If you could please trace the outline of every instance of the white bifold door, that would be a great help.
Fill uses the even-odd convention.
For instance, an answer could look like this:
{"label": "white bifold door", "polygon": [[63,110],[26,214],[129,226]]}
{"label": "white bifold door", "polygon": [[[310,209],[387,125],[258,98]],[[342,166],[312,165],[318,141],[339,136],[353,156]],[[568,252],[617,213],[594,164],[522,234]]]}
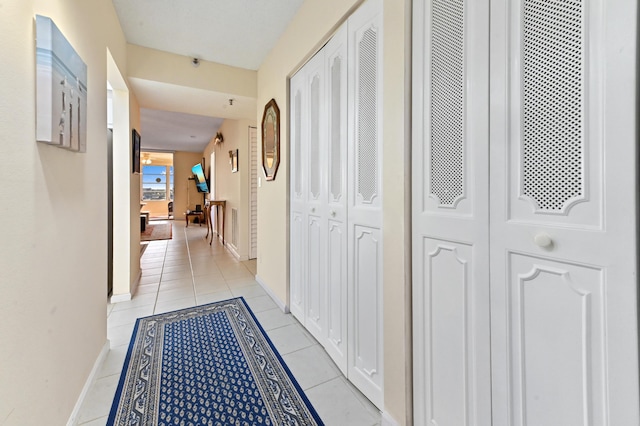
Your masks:
{"label": "white bifold door", "polygon": [[502,0],[456,1],[414,1],[413,257],[414,413],[416,424],[521,426],[528,425],[639,425],[636,169],[637,113],[637,2],[622,0]]}
{"label": "white bifold door", "polygon": [[373,402],[382,408],[382,236],[381,152],[382,98],[381,82],[382,36],[381,4],[379,0],[370,0],[357,10],[322,49],[290,79],[290,138],[291,142],[290,227],[290,310],[322,345],[344,374]]}

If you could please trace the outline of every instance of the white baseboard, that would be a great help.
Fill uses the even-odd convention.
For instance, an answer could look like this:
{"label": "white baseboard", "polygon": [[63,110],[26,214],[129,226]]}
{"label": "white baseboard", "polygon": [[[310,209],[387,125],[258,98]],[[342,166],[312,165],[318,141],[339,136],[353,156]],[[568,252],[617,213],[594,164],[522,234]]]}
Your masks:
{"label": "white baseboard", "polygon": [[394,419],[386,412],[382,412],[381,421],[381,426],[399,426],[399,423]]}
{"label": "white baseboard", "polygon": [[245,261],[249,260],[248,255],[242,256],[237,252],[237,248],[232,245],[229,243],[227,243],[226,247],[229,252],[239,261]]}
{"label": "white baseboard", "polygon": [[288,308],[287,304],[280,300],[266,284],[256,273],[255,278],[256,280],[267,293],[271,298],[284,313],[286,314],[290,313],[289,306]]}
{"label": "white baseboard", "polygon": [[228,243],[227,243],[226,247],[229,252],[237,259],[235,260],[240,260],[240,256],[237,252],[235,247],[232,245]]}
{"label": "white baseboard", "polygon": [[110,298],[110,303],[117,303],[122,302],[129,301],[133,298],[132,297],[131,293],[123,293],[125,294],[112,295]]}
{"label": "white baseboard", "polygon": [[98,373],[110,349],[110,341],[107,339],[104,345],[100,352],[88,377],[68,421],[66,426],[75,426],[77,423],[77,419],[84,400],[95,381]]}

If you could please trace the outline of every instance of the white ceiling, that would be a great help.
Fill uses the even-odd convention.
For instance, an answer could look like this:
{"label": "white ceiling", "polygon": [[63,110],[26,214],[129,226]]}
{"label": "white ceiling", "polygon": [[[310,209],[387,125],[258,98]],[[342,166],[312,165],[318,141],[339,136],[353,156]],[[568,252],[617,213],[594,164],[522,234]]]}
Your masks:
{"label": "white ceiling", "polygon": [[195,152],[202,152],[222,123],[223,119],[191,114],[177,113],[169,113],[163,111],[141,108],[141,147],[145,150],[175,150]]}
{"label": "white ceiling", "polygon": [[[128,43],[186,56],[252,70],[257,70],[268,53],[273,47],[304,0],[112,0]],[[233,106],[229,105],[227,94],[189,88],[134,78],[128,79],[141,104],[155,108],[141,108],[141,143],[143,149],[167,150],[202,151],[216,132],[223,119],[236,119],[256,116],[256,99],[233,96]]]}

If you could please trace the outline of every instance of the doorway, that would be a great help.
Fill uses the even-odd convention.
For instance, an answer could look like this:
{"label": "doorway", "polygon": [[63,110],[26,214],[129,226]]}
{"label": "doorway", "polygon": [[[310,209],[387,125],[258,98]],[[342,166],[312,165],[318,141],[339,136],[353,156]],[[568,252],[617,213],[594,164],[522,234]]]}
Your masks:
{"label": "doorway", "polygon": [[173,156],[173,152],[145,151],[141,151],[141,186],[140,190],[141,198],[141,213],[147,216],[151,220],[160,220],[173,219],[174,189],[174,179]]}

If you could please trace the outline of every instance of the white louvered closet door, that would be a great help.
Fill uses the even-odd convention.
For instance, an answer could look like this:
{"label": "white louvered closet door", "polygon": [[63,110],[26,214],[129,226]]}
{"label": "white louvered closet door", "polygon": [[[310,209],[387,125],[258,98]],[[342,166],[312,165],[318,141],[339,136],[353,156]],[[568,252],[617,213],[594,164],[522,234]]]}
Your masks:
{"label": "white louvered closet door", "polygon": [[639,425],[636,242],[635,112],[637,2],[624,0],[517,1],[491,0],[491,252],[493,425],[498,426],[549,425]]}
{"label": "white louvered closet door", "polygon": [[414,3],[414,68],[413,215],[414,412],[416,425],[486,426],[491,425],[489,308],[488,101],[489,92],[488,83],[488,0],[463,1],[435,0]]}
{"label": "white louvered closet door", "polygon": [[382,261],[383,257],[382,230],[382,127],[383,123],[382,102],[382,1],[370,0],[360,7],[348,20],[349,40],[349,85],[348,202],[348,254],[349,304],[348,308],[349,322],[349,355],[348,378],[378,407],[383,407],[383,338]]}
{"label": "white louvered closet door", "polygon": [[257,137],[257,128],[252,126],[248,128],[250,151],[250,222],[249,251],[249,259],[257,259],[257,192],[258,170]]}
{"label": "white louvered closet door", "polygon": [[427,0],[414,2],[413,231],[414,401],[416,424],[517,426],[548,425],[614,426],[640,424],[638,378],[637,213],[636,159],[637,3],[624,0],[489,0],[484,2]]}
{"label": "white louvered closet door", "polygon": [[306,110],[304,106],[306,102],[306,95],[304,91],[305,81],[305,71],[300,71],[290,79],[290,108],[291,114],[289,119],[290,131],[290,172],[291,176],[290,197],[290,311],[304,326],[305,322],[306,301],[306,226],[307,218],[306,205],[307,183],[305,172],[306,168]]}
{"label": "white louvered closet door", "polygon": [[347,269],[347,213],[347,146],[348,142],[347,127],[347,73],[348,59],[347,50],[348,44],[347,29],[344,25],[332,38],[323,49],[327,79],[326,96],[328,133],[326,173],[328,180],[327,198],[328,220],[326,228],[327,236],[326,264],[327,274],[327,310],[326,317],[327,339],[325,349],[343,373],[347,376],[348,354],[347,305],[348,290]]}
{"label": "white louvered closet door", "polygon": [[382,25],[380,0],[368,0],[348,20],[324,47],[290,79],[291,184],[290,189],[290,311],[311,332],[346,376],[379,408],[383,409],[382,306],[382,196],[381,190],[382,152]]}

